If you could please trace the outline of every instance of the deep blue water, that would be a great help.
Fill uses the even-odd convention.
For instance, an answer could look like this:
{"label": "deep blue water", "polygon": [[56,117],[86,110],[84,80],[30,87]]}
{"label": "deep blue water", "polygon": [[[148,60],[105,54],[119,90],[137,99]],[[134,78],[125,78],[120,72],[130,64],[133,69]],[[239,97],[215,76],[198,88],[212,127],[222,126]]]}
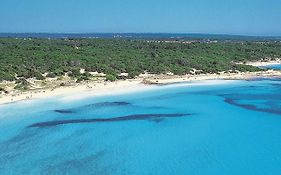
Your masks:
{"label": "deep blue water", "polygon": [[9,37],[16,38],[29,38],[27,37],[35,38],[116,38],[149,39],[194,39],[205,40],[209,39],[214,40],[220,40],[253,41],[259,41],[268,40],[279,41],[281,40],[281,36],[272,37],[268,36],[250,36],[234,35],[212,34],[189,33],[0,33],[0,38],[5,38]]}
{"label": "deep blue water", "polygon": [[13,174],[53,174],[136,175],[145,175],[149,174],[158,175],[187,175],[279,175],[281,170],[281,81],[273,79],[261,79],[249,81],[228,81],[224,84],[214,85],[200,85],[182,84],[158,87],[151,90],[136,93],[101,97],[91,97],[86,99],[73,101],[66,101],[63,97],[10,104],[0,106],[0,174],[6,175]]}

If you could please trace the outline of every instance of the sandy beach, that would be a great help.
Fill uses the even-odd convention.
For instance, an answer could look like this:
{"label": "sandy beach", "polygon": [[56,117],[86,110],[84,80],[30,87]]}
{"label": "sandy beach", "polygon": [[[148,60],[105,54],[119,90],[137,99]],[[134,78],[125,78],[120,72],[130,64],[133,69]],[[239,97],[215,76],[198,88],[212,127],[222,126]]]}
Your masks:
{"label": "sandy beach", "polygon": [[276,59],[271,61],[267,61],[253,62],[247,62],[246,65],[250,65],[258,67],[268,66],[272,65],[276,65],[281,64],[281,59]]}
{"label": "sandy beach", "polygon": [[281,78],[281,71],[267,70],[269,71],[255,72],[226,73],[216,74],[210,74],[188,75],[181,76],[169,75],[152,75],[145,77],[129,80],[121,80],[114,82],[107,82],[103,81],[97,82],[93,82],[78,84],[72,86],[60,87],[53,89],[48,89],[32,90],[24,92],[19,92],[13,91],[8,94],[4,94],[0,95],[0,104],[4,104],[11,103],[24,100],[28,100],[42,98],[48,98],[58,96],[66,96],[62,99],[69,100],[73,100],[86,97],[91,96],[112,95],[118,93],[123,93],[139,91],[152,87],[156,85],[162,85],[175,83],[188,82],[208,80],[239,80],[255,78],[262,77],[268,77]]}
{"label": "sandy beach", "polygon": [[113,82],[100,82],[98,83],[96,82],[84,84],[78,84],[75,86],[61,87],[54,89],[35,90],[23,92],[17,92],[15,93],[13,92],[9,94],[4,94],[0,95],[0,105],[3,104],[11,103],[24,100],[29,100],[43,98],[48,98],[58,96],[65,96],[64,100],[65,99],[69,100],[73,99],[77,99],[86,97],[90,95],[94,96],[103,95],[110,95],[118,93],[132,92],[142,90],[149,87],[148,86],[148,85],[143,84],[141,80],[140,79],[137,79],[133,80],[125,80]]}
{"label": "sandy beach", "polygon": [[231,73],[211,74],[188,75],[184,76],[157,76],[152,78],[148,78],[144,80],[144,83],[151,84],[159,84],[159,85],[183,82],[194,81],[213,80],[242,80],[255,78],[264,77],[270,77],[277,78],[281,77],[281,71],[269,70],[268,71],[254,72],[247,72]]}

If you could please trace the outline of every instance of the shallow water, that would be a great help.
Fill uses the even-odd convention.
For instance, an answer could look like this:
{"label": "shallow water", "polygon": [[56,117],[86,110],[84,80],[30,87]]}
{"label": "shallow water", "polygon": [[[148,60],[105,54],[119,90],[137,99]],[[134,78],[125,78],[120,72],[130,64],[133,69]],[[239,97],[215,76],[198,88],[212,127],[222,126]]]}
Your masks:
{"label": "shallow water", "polygon": [[271,65],[263,66],[260,68],[266,68],[276,70],[281,70],[281,64],[274,64],[276,65]]}
{"label": "shallow water", "polygon": [[62,97],[45,100],[37,100],[0,106],[0,174],[67,174],[138,175],[150,174],[157,175],[185,174],[200,175],[247,175],[251,174],[260,175],[275,175],[281,173],[281,81],[273,79],[260,79],[249,81],[225,81],[221,84],[181,84],[159,87],[152,90],[129,94],[101,97],[95,97],[74,101],[64,101]]}

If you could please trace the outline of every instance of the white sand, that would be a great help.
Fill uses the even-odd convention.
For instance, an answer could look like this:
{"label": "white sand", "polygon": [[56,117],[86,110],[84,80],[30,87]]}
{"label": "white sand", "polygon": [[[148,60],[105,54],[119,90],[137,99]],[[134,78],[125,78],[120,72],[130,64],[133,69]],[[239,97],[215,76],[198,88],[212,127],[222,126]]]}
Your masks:
{"label": "white sand", "polygon": [[141,83],[141,80],[135,79],[137,80],[126,80],[114,82],[92,83],[90,83],[86,85],[80,85],[68,87],[61,87],[53,90],[47,89],[48,90],[32,91],[25,92],[18,94],[13,94],[3,95],[0,99],[0,104],[4,104],[18,101],[35,99],[42,98],[46,98],[58,96],[66,96],[61,99],[62,100],[69,100],[67,101],[85,98],[89,96],[106,95],[110,95],[118,93],[124,93],[137,91],[146,89],[147,88],[152,87]]}
{"label": "white sand", "polygon": [[91,96],[111,95],[119,93],[128,93],[137,91],[141,91],[153,87],[153,84],[168,84],[184,82],[192,82],[196,81],[197,83],[210,85],[210,83],[215,84],[221,83],[221,81],[203,81],[206,80],[239,80],[248,79],[256,77],[281,77],[281,71],[277,71],[269,70],[270,71],[257,72],[235,73],[210,74],[192,75],[179,76],[165,75],[155,75],[150,77],[134,79],[135,80],[122,80],[114,82],[96,82],[68,87],[61,87],[53,90],[49,89],[45,90],[30,91],[26,92],[13,94],[13,93],[3,95],[0,95],[0,104],[4,104],[18,101],[35,99],[42,98],[48,98],[58,96],[65,96],[60,100],[67,101],[82,99]]}
{"label": "white sand", "polygon": [[147,90],[153,87],[149,85],[143,84],[141,80],[122,80],[124,81],[110,82],[105,84],[103,83],[97,84],[93,87],[86,90],[80,89],[83,90],[78,93],[74,93],[72,92],[67,94],[58,100],[60,100],[65,102],[68,101],[73,101],[93,96],[99,96],[114,95],[121,94],[130,93]]}
{"label": "white sand", "polygon": [[200,81],[207,80],[240,80],[249,79],[257,77],[281,77],[281,71],[267,70],[269,71],[253,72],[248,72],[232,73],[212,74],[189,75],[183,76],[171,76],[148,78],[144,81],[147,83],[154,84],[168,84],[180,82]]}
{"label": "white sand", "polygon": [[259,67],[268,66],[272,65],[276,65],[281,64],[281,59],[277,59],[273,61],[267,61],[261,62],[263,61],[257,62],[248,62],[245,64],[254,66]]}

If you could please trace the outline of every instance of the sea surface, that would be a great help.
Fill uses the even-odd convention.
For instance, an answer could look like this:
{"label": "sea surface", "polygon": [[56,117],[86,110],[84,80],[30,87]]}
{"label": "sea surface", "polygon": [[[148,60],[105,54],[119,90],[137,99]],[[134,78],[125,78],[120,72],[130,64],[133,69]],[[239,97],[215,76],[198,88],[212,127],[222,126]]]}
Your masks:
{"label": "sea surface", "polygon": [[281,70],[281,64],[274,64],[276,65],[271,65],[263,66],[260,68],[266,68],[276,70]]}
{"label": "sea surface", "polygon": [[228,40],[239,41],[279,41],[281,40],[281,36],[272,37],[268,36],[252,36],[234,35],[212,34],[189,33],[0,33],[0,38],[48,38],[52,39],[73,38],[102,38],[106,39],[111,38],[116,38],[139,39],[175,39],[194,40],[192,39],[201,40],[220,40],[224,41]]}
{"label": "sea surface", "polygon": [[211,81],[175,84],[157,87],[139,92],[100,97],[90,97],[78,100],[68,100],[64,97],[59,97],[41,100],[26,101],[0,106],[0,175],[36,175],[40,174],[77,175],[89,174],[98,175],[279,175],[281,171],[281,81],[277,79],[255,79],[248,81]]}

